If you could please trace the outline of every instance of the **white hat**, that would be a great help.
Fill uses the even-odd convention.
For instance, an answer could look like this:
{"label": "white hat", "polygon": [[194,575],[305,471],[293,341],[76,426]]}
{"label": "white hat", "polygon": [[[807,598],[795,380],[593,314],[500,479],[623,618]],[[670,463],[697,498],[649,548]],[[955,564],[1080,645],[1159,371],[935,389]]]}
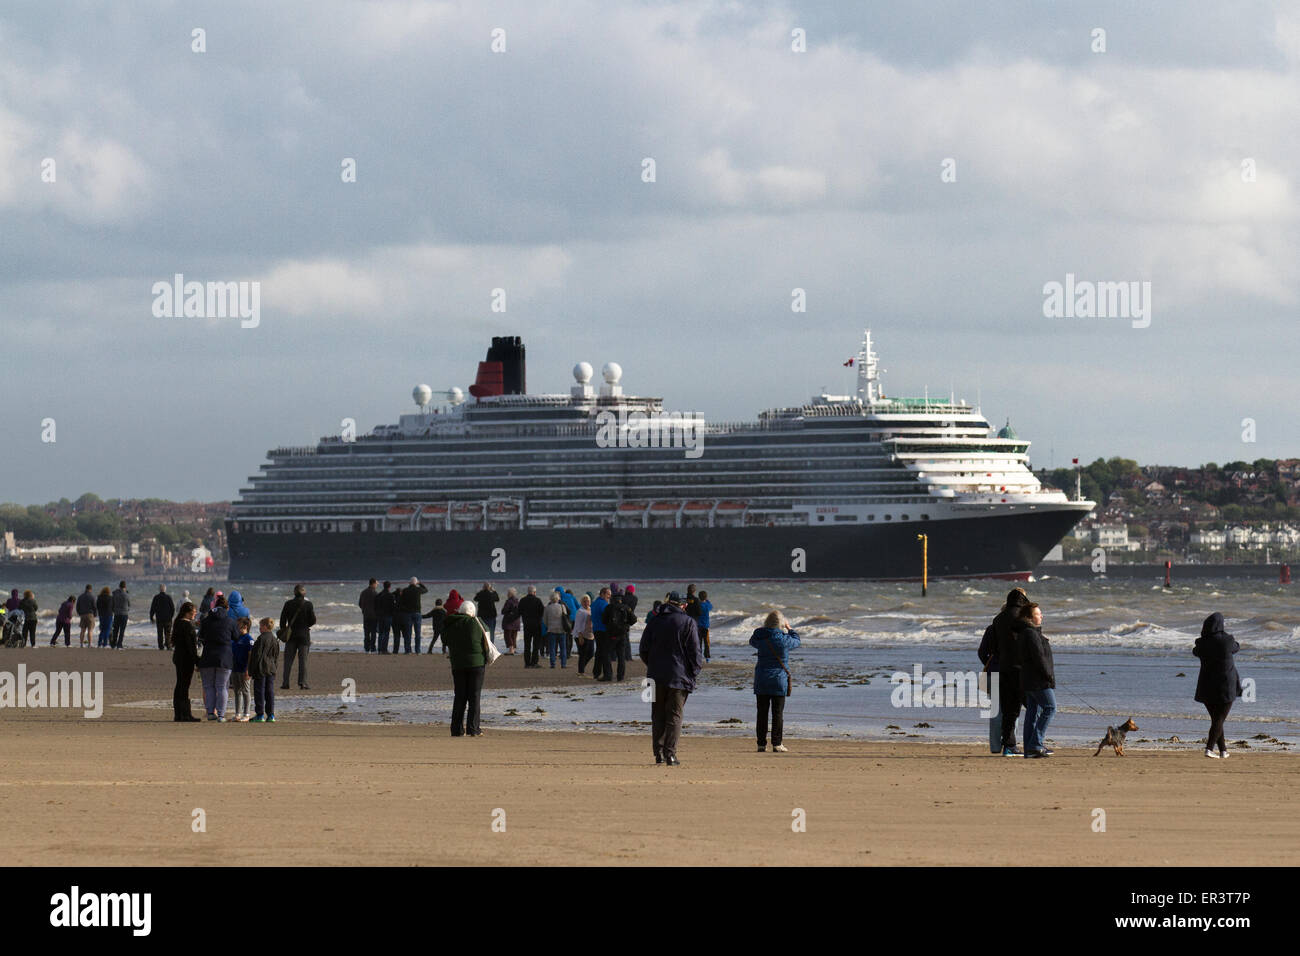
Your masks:
{"label": "white hat", "polygon": [[473,617],[477,617],[477,608],[475,602],[471,600],[465,600],[460,605],[457,612]]}

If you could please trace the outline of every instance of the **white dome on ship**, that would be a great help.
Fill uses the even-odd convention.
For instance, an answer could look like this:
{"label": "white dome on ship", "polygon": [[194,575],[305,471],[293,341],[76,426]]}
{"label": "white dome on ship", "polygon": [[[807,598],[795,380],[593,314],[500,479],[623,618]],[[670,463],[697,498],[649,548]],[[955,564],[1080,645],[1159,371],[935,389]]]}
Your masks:
{"label": "white dome on ship", "polygon": [[412,397],[417,406],[423,407],[428,405],[431,402],[433,394],[432,390],[428,385],[420,384],[413,388]]}
{"label": "white dome on ship", "polygon": [[451,404],[461,404],[464,400],[464,393],[462,389],[458,387],[452,387],[447,393],[449,400]]}
{"label": "white dome on ship", "polygon": [[581,384],[585,384],[589,383],[594,373],[593,367],[588,363],[584,361],[575,365],[572,373],[576,381]]}
{"label": "white dome on ship", "polygon": [[620,381],[622,374],[622,368],[618,363],[612,362],[607,362],[602,369],[603,380],[608,384],[612,385],[616,384]]}

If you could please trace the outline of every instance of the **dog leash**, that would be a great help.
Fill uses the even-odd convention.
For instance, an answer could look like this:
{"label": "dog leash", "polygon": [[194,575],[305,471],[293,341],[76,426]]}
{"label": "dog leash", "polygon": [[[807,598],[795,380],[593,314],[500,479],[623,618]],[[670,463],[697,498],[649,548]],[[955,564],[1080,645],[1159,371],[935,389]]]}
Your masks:
{"label": "dog leash", "polygon": [[[1071,695],[1083,703],[1100,716],[1106,716],[1104,713],[1096,708],[1078,694],[1067,690]],[[1062,688],[1058,688],[1059,691]]]}

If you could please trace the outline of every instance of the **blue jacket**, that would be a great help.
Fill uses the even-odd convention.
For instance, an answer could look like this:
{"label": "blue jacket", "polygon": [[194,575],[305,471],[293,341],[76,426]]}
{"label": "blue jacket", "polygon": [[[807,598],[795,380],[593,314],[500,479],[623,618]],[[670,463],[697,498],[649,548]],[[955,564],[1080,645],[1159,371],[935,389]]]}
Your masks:
{"label": "blue jacket", "polygon": [[242,596],[238,590],[232,590],[228,596],[228,602],[229,606],[227,612],[228,616],[236,623],[241,619],[246,617],[252,619],[252,613],[243,602]]}
{"label": "blue jacket", "polygon": [[697,621],[699,627],[706,629],[710,628],[710,616],[713,606],[709,600],[699,601],[700,612]]}
{"label": "blue jacket", "polygon": [[253,646],[253,639],[251,633],[240,635],[236,629],[236,636],[232,644],[232,651],[233,671],[241,674],[247,671],[250,653]]}
{"label": "blue jacket", "polygon": [[235,622],[228,617],[226,609],[216,607],[200,625],[200,637],[203,647],[198,663],[198,668],[217,668],[233,670],[232,644],[236,634]]}
{"label": "blue jacket", "polygon": [[648,677],[658,686],[681,689],[689,692],[695,689],[697,677],[703,665],[699,634],[695,621],[674,605],[667,605],[646,627],[640,640],[639,657],[646,665]]}
{"label": "blue jacket", "polygon": [[789,651],[802,645],[796,631],[783,632],[776,628],[757,628],[748,643],[757,649],[757,662],[755,668],[753,690],[756,695],[786,696],[789,691],[788,681],[783,664],[788,668]]}
{"label": "blue jacket", "polygon": [[593,633],[600,634],[605,634],[604,623],[604,612],[609,602],[602,597],[597,597],[592,603],[591,610]]}

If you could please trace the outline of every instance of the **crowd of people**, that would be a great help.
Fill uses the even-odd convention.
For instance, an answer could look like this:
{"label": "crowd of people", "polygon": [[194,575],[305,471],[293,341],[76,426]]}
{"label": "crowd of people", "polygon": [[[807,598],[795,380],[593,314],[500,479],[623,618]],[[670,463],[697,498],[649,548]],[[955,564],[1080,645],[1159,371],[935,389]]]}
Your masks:
{"label": "crowd of people", "polygon": [[[535,585],[507,589],[504,601],[489,581],[469,600],[453,588],[426,613],[421,606],[429,588],[414,577],[401,587],[371,579],[357,601],[362,615],[364,653],[421,654],[424,621],[428,620],[428,655],[440,642],[454,676],[452,735],[480,736],[480,702],[486,665],[494,658],[498,622],[507,655],[523,654],[525,668],[566,668],[573,658],[578,673],[600,682],[625,682],[635,628],[644,623],[637,650],[654,688],[652,704],[653,752],[657,763],[675,765],[685,703],[711,653],[709,636],[712,607],[705,590],[670,591],[639,618],[636,586],[617,583],[580,595],[558,584],[542,600]],[[171,650],[176,670],[174,720],[194,722],[188,690],[197,669],[208,719],[223,722],[233,693],[232,721],[275,721],[275,679],[283,658],[283,690],[288,690],[295,660],[298,687],[307,691],[311,630],[318,621],[302,584],[282,606],[279,618],[255,618],[237,589],[227,594],[210,587],[197,604],[184,591],[179,609],[162,584],[148,606],[159,650]],[[1017,586],[984,632],[977,653],[987,672],[997,673],[999,713],[990,729],[991,750],[1007,757],[1048,758],[1046,735],[1056,710],[1056,677],[1051,643],[1043,632],[1043,610]],[[788,656],[801,642],[780,611],[773,610],[748,641],[757,654],[753,682],[758,751],[786,752],[783,737],[784,705],[793,688]],[[1240,648],[1217,612],[1206,619],[1193,651],[1201,661],[1195,699],[1206,707],[1211,721],[1205,756],[1220,759],[1228,756],[1223,724],[1243,688],[1232,658]],[[123,580],[116,589],[86,587],[59,604],[50,645],[71,646],[73,623],[79,623],[79,646],[122,649],[131,609],[130,591]],[[39,605],[33,591],[13,589],[0,611],[7,641],[35,647]],[[1023,750],[1018,747],[1016,729],[1023,709]]]}
{"label": "crowd of people", "polygon": [[[1022,587],[1011,589],[1004,605],[985,630],[977,654],[986,671],[997,674],[999,712],[991,729],[991,749],[1005,757],[1048,758],[1054,754],[1046,745],[1046,732],[1056,711],[1056,678],[1051,643],[1042,631],[1043,615],[1040,605],[1030,600]],[[1194,642],[1193,653],[1201,661],[1194,700],[1205,705],[1211,720],[1204,756],[1221,760],[1229,756],[1224,735],[1224,722],[1243,688],[1233,660],[1241,645],[1226,631],[1223,615],[1217,611],[1204,620],[1199,638]],[[1017,748],[1016,724],[1024,707],[1023,750]]]}

